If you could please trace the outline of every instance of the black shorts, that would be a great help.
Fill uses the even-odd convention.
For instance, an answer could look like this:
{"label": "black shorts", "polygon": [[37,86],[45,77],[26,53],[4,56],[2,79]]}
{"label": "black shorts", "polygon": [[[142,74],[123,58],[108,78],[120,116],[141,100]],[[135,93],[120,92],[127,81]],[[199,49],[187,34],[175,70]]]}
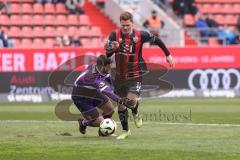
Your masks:
{"label": "black shorts", "polygon": [[114,87],[115,93],[119,95],[121,97],[127,97],[128,93],[133,93],[137,95],[140,95],[141,93],[142,80],[140,79],[135,79],[133,80],[118,80],[114,81]]}

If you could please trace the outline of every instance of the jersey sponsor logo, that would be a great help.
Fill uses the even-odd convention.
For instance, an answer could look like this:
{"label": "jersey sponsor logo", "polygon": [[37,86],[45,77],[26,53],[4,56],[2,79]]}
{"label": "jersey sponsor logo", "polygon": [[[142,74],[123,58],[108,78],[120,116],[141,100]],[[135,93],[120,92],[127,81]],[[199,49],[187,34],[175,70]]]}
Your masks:
{"label": "jersey sponsor logo", "polygon": [[219,89],[226,89],[224,90],[232,89],[240,89],[240,72],[236,69],[219,69],[213,70],[215,69],[210,69],[204,70],[198,69],[191,72],[188,78],[188,84],[190,88],[190,89],[194,90],[201,89],[201,90],[212,89],[216,90]]}

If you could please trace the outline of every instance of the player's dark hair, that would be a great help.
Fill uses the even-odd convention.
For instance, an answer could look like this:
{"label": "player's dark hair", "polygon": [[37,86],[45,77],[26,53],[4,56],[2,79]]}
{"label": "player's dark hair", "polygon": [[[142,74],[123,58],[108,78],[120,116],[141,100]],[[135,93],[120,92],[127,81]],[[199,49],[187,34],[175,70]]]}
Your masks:
{"label": "player's dark hair", "polygon": [[111,64],[111,59],[104,55],[100,55],[97,59],[97,66],[105,66]]}
{"label": "player's dark hair", "polygon": [[133,21],[133,15],[129,12],[125,11],[127,12],[123,12],[120,16],[120,21],[123,20],[125,21],[130,20],[132,23]]}

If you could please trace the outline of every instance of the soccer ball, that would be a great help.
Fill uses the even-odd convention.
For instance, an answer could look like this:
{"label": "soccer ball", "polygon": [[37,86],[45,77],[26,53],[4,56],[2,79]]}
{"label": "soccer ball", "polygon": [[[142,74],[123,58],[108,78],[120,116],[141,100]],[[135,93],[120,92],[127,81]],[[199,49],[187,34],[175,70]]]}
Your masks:
{"label": "soccer ball", "polygon": [[114,133],[115,133],[115,132],[117,128],[117,126],[114,120],[109,118],[104,119],[100,124],[100,128],[99,129],[101,133],[105,136],[108,136]]}

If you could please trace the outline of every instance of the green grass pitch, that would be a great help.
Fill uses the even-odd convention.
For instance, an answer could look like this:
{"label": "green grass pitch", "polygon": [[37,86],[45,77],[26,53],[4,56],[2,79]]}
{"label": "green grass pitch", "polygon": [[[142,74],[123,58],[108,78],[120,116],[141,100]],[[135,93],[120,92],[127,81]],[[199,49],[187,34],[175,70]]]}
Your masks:
{"label": "green grass pitch", "polygon": [[[98,160],[105,159],[122,160],[124,159],[165,160],[235,160],[240,159],[240,99],[162,99],[158,100],[141,100],[141,104],[140,108],[144,119],[144,126],[138,130],[131,120],[130,127],[132,134],[128,139],[119,141],[111,137],[97,137],[97,128],[88,128],[86,136],[79,134],[76,122],[71,122],[61,121],[55,116],[54,111],[55,103],[29,104],[0,104],[0,160],[12,160],[16,159],[33,160]],[[72,105],[71,112],[79,113]],[[117,135],[122,130],[118,122],[118,126]],[[113,118],[118,121],[116,112]]]}

